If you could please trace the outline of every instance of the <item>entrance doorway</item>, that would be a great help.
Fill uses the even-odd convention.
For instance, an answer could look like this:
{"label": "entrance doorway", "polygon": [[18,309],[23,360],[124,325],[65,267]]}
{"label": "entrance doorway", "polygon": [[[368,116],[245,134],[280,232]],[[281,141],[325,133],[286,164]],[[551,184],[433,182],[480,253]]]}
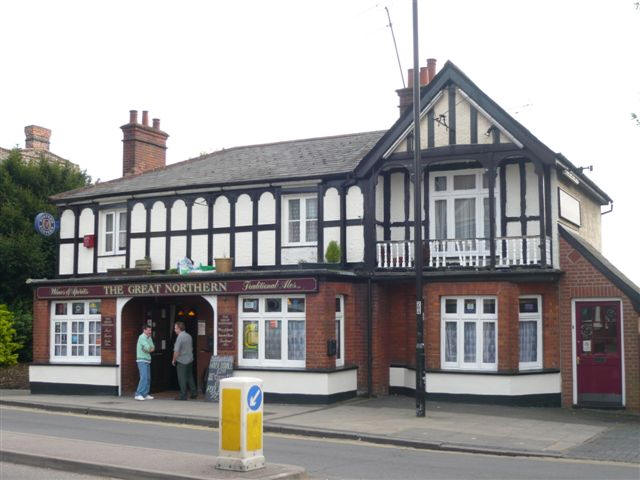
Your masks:
{"label": "entrance doorway", "polygon": [[575,305],[576,331],[576,347],[577,405],[601,407],[622,407],[622,364],[621,341],[621,316],[620,301],[577,301]]}

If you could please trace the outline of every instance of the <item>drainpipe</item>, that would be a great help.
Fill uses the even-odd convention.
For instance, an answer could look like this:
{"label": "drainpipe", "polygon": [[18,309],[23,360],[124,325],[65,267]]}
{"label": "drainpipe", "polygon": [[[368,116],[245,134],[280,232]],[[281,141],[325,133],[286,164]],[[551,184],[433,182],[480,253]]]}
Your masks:
{"label": "drainpipe", "polygon": [[367,295],[367,393],[368,397],[372,397],[373,381],[373,377],[372,370],[373,364],[372,341],[373,305],[372,304],[373,297],[372,292],[372,279],[369,275],[367,287],[368,288]]}

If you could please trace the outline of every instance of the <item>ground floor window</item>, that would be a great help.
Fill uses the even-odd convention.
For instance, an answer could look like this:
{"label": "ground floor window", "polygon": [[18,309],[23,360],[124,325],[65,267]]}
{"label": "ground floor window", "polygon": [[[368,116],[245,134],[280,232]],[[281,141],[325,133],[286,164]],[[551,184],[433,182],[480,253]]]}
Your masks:
{"label": "ground floor window", "polygon": [[497,370],[497,299],[493,297],[443,297],[441,301],[441,363],[443,369],[485,370]]}
{"label": "ground floor window", "polygon": [[542,319],[541,296],[533,296],[519,298],[519,369],[521,370],[542,368]]}
{"label": "ground floor window", "polygon": [[50,357],[51,361],[88,362],[99,362],[101,354],[101,304],[99,300],[81,301],[52,302],[51,323],[51,348]]}
{"label": "ground floor window", "polygon": [[241,335],[239,343],[239,355],[238,364],[247,366],[280,366],[305,367],[306,345],[306,300],[304,296],[245,296],[239,298],[239,331]]}
{"label": "ground floor window", "polygon": [[335,300],[335,329],[336,351],[336,366],[344,366],[344,296],[337,296]]}

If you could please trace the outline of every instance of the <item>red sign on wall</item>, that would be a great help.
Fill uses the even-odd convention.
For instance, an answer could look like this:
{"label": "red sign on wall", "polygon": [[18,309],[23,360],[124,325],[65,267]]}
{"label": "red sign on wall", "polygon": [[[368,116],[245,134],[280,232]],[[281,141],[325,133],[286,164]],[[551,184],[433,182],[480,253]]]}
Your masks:
{"label": "red sign on wall", "polygon": [[44,299],[85,298],[133,297],[142,296],[148,297],[163,296],[208,295],[268,294],[273,293],[303,293],[316,292],[318,288],[317,278],[300,278],[233,280],[182,281],[168,282],[126,283],[98,285],[37,287],[36,292],[37,298]]}

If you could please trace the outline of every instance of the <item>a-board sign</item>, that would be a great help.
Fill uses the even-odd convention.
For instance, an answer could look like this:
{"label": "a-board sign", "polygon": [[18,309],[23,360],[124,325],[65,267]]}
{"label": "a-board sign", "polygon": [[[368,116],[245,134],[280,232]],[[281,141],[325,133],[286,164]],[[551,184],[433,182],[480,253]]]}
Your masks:
{"label": "a-board sign", "polygon": [[110,316],[101,316],[101,343],[102,349],[115,349],[115,325],[114,318]]}
{"label": "a-board sign", "polygon": [[220,388],[220,380],[226,378],[233,376],[233,356],[212,356],[210,360],[207,377],[205,396],[205,401],[216,402],[219,400]]}

